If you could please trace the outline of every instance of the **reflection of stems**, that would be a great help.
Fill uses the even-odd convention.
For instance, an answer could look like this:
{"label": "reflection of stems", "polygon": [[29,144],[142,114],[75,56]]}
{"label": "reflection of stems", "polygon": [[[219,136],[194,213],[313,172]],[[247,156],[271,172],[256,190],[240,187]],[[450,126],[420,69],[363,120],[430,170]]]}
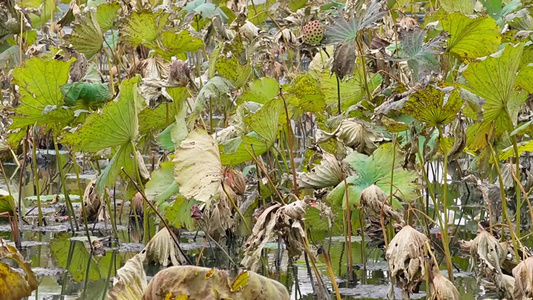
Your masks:
{"label": "reflection of stems", "polygon": [[249,233],[252,234],[252,231],[250,227],[243,214],[242,214],[234,201],[227,191],[223,182],[221,182],[221,185],[224,192],[226,196],[231,203],[233,207],[242,220]]}
{"label": "reflection of stems", "polygon": [[[444,249],[444,251],[446,258],[447,267],[449,276],[453,276],[452,271],[451,258],[448,262],[449,255],[445,254],[448,252],[449,254],[449,248],[447,242],[448,235],[447,231],[442,230],[445,226],[440,213],[440,206],[435,197],[434,191],[430,181],[429,180],[425,167],[424,168],[425,163],[424,158],[418,146],[417,152],[420,163],[420,169],[422,170],[423,178],[426,183],[427,191],[431,198],[434,206],[435,214],[437,216],[441,230],[442,238]],[[429,204],[426,208],[429,209]]]}
{"label": "reflection of stems", "polygon": [[341,298],[339,289],[334,275],[333,270],[329,256],[325,250],[323,246],[322,246],[318,249],[317,253],[319,254],[323,254],[326,262],[328,273],[329,276],[332,283],[332,285],[335,291],[336,297],[337,300],[340,300]]}
{"label": "reflection of stems", "polygon": [[[448,195],[447,197],[448,187],[447,174],[448,168],[448,155],[445,153],[443,153],[444,158],[443,167],[443,194],[442,198],[444,219],[441,229],[442,239],[445,256],[448,272],[449,281],[453,282],[453,273],[452,268],[451,255],[449,247],[448,226],[448,208],[447,201]],[[442,130],[440,126],[438,128],[439,136],[440,141],[443,139]]]}
{"label": "reflection of stems", "polygon": [[[115,263],[116,257],[116,251],[113,251],[112,254],[112,259],[109,265],[108,273],[107,274],[106,281],[104,282],[109,282],[109,280],[111,276],[111,272],[113,268],[112,268]],[[104,284],[104,289],[102,295],[102,300],[103,300],[106,298],[108,286],[107,283],[105,286]]]}
{"label": "reflection of stems", "polygon": [[350,202],[349,200],[348,185],[346,179],[346,173],[342,172],[345,189],[346,207],[346,219],[347,225],[346,229],[347,237],[346,235],[347,240],[347,244],[348,264],[348,271],[349,273],[348,276],[350,282],[352,279],[353,268],[352,247],[352,242],[351,235],[352,237],[351,218]]}
{"label": "reflection of stems", "polygon": [[74,154],[72,154],[72,159],[77,181],[78,188],[81,201],[81,207],[82,215],[84,222],[85,229],[88,240],[91,250],[92,251],[93,250],[93,246],[91,241],[87,220],[87,216],[85,208],[84,197],[84,193],[81,186],[81,183],[79,175],[79,167],[76,161]]}
{"label": "reflection of stems", "polygon": [[75,214],[71,200],[67,190],[66,179],[62,166],[61,157],[59,152],[57,140],[57,136],[54,134],[53,140],[56,156],[57,165],[59,172],[66,204],[68,217],[71,227],[73,231],[79,231],[77,222],[75,218]]}
{"label": "reflection of stems", "polygon": [[259,162],[259,161],[248,148],[245,144],[245,149],[249,154],[255,162],[256,164],[261,170],[265,175],[265,178],[266,176],[268,182],[270,183],[276,194],[282,203],[283,204],[285,205],[284,199],[282,197],[279,191],[276,186],[271,179],[263,164]]}
{"label": "reflection of stems", "polygon": [[[21,229],[22,227],[22,188],[24,180],[24,175],[26,166],[27,152],[27,141],[29,134],[29,126],[26,131],[26,134],[23,140],[23,160],[20,172],[19,184],[18,207],[18,228]],[[19,231],[13,234],[16,246],[20,249],[21,247],[21,232]],[[15,213],[17,213],[16,211],[15,209]],[[17,217],[17,215],[14,216]]]}
{"label": "reflection of stems", "polygon": [[[145,244],[148,242],[149,238],[149,228],[148,230],[149,213],[148,208],[146,202],[143,202],[143,243]],[[138,162],[137,157],[137,151],[135,146],[133,142],[131,142],[132,147],[133,151],[133,155],[134,167],[137,178],[137,182],[139,183],[141,190],[144,194],[144,187],[141,180]],[[132,198],[132,206],[134,206]],[[134,207],[134,211],[135,211],[135,207]]]}
{"label": "reflection of stems", "polygon": [[40,193],[40,188],[38,172],[37,163],[37,156],[36,151],[37,153],[36,146],[37,148],[36,139],[36,127],[34,126],[34,130],[32,142],[33,144],[32,150],[33,170],[33,174],[36,191],[37,202],[38,208],[38,225],[42,227],[42,221],[43,219],[41,202]]}
{"label": "reflection of stems", "polygon": [[298,188],[296,176],[296,169],[294,159],[294,157],[292,139],[292,134],[293,132],[291,126],[291,121],[289,117],[287,106],[287,104],[283,95],[281,87],[280,90],[279,94],[283,102],[286,115],[287,128],[287,135],[289,150],[289,155],[293,176],[293,184],[294,194],[298,197],[299,193],[298,192]]}
{"label": "reflection of stems", "polygon": [[189,265],[192,265],[191,261],[190,261],[181,247],[175,236],[172,231],[171,231],[169,226],[166,221],[161,215],[155,208],[151,202],[147,199],[144,193],[133,179],[124,169],[124,167],[120,168],[125,175],[126,175],[143,198],[144,202],[148,204],[150,207],[156,214],[169,232],[170,235],[179,250]]}
{"label": "reflection of stems", "polygon": [[231,257],[223,247],[214,239],[209,235],[208,230],[208,225],[206,221],[202,219],[201,219],[204,223],[205,224],[205,228],[204,232],[207,238],[213,242],[222,252],[226,255],[230,262],[236,266],[238,266],[238,265]]}
{"label": "reflection of stems", "polygon": [[518,254],[519,244],[514,230],[513,229],[512,223],[509,217],[507,209],[507,199],[506,199],[503,181],[499,164],[499,159],[498,154],[493,147],[487,136],[486,135],[486,140],[492,155],[495,168],[498,176],[498,180],[500,189],[500,194],[502,205],[502,217],[507,223],[512,240],[513,244],[513,248],[516,260],[520,262],[520,258]]}

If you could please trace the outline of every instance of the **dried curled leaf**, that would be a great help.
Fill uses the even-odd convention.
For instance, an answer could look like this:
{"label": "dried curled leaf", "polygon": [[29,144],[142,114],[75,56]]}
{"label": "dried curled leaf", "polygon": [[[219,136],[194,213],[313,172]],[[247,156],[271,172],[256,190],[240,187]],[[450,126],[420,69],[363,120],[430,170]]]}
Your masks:
{"label": "dried curled leaf", "polygon": [[0,262],[0,299],[15,300],[30,296],[33,290],[37,289],[38,283],[34,273],[32,271],[30,262],[25,261],[22,256],[15,247],[9,245],[0,237],[0,259],[8,258],[13,260],[26,272],[24,277],[18,272],[14,270],[6,263]]}
{"label": "dried curled leaf", "polygon": [[150,240],[143,251],[146,255],[147,262],[154,262],[158,263],[163,266],[167,266],[171,264],[175,266],[184,263],[185,259],[181,253],[178,247],[171,236],[171,234],[165,226]]}
{"label": "dried curled leaf", "polygon": [[158,300],[169,294],[187,299],[253,299],[257,300],[276,299],[289,300],[289,294],[286,288],[280,283],[251,271],[242,271],[232,282],[228,272],[223,270],[192,266],[175,266],[163,270],[157,273],[148,286],[143,296],[143,300]]}
{"label": "dried curled leaf", "polygon": [[421,281],[425,278],[424,255],[424,250],[425,244],[428,239],[427,237],[410,226],[407,225],[392,239],[386,252],[386,258],[391,276],[395,278],[397,286],[408,293],[417,292]]}
{"label": "dried curled leaf", "polygon": [[461,300],[459,293],[457,289],[451,281],[443,275],[440,272],[436,271],[433,278],[432,283],[432,287],[431,294],[429,298],[431,300]]}
{"label": "dried curled leaf", "polygon": [[127,261],[123,267],[118,270],[114,280],[113,287],[109,291],[107,297],[113,300],[141,300],[143,294],[147,287],[147,281],[145,272],[143,267],[143,263],[145,259],[145,254],[143,250],[142,252],[136,255]]}
{"label": "dried curled leaf", "polygon": [[361,205],[366,208],[370,209],[374,213],[380,215],[381,211],[383,210],[384,215],[400,224],[404,224],[403,215],[399,212],[393,209],[387,202],[387,196],[383,190],[374,184],[367,188],[362,191],[361,196]]}
{"label": "dried curled leaf", "polygon": [[330,134],[319,130],[317,131],[316,142],[319,143],[324,142],[334,137],[343,142],[347,146],[354,148],[357,152],[370,155],[377,147],[374,142],[378,140],[377,136],[368,128],[362,123],[354,119],[347,119],[342,121],[335,131]]}
{"label": "dried curled leaf", "polygon": [[512,271],[515,281],[514,290],[513,295],[515,300],[524,300],[533,298],[533,256],[523,261],[515,267]]}
{"label": "dried curled leaf", "polygon": [[243,248],[245,255],[241,263],[242,265],[251,270],[258,270],[261,252],[273,233],[280,235],[284,240],[290,256],[300,256],[303,250],[303,245],[301,241],[305,234],[302,223],[306,213],[306,202],[299,200],[283,206],[277,203],[265,209],[259,217],[252,231]]}
{"label": "dried curled leaf", "polygon": [[343,172],[341,167],[341,163],[337,160],[335,156],[330,153],[326,152],[321,153],[322,158],[321,162],[313,168],[307,173],[301,173],[298,178],[298,186],[305,188],[307,187],[314,188],[322,188],[331,186],[335,186],[343,180]]}
{"label": "dried curled leaf", "polygon": [[[102,196],[97,192],[96,187],[96,179],[92,179],[86,187],[83,197],[83,203],[88,222],[99,221],[105,221],[106,217],[105,208],[104,202],[102,200]],[[83,213],[80,209],[79,218],[82,219],[83,217]],[[104,193],[108,193],[107,188]]]}

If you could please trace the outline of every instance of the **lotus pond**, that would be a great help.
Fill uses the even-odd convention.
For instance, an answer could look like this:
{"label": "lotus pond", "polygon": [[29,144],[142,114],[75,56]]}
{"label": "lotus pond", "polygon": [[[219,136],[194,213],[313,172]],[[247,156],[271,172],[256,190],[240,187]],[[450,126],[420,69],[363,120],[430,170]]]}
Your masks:
{"label": "lotus pond", "polygon": [[417,299],[448,300],[471,299],[533,299],[532,219],[533,166],[530,153],[533,149],[533,2],[526,0],[283,0],[30,0],[0,1],[0,74],[2,97],[0,103],[0,299],[169,299]]}

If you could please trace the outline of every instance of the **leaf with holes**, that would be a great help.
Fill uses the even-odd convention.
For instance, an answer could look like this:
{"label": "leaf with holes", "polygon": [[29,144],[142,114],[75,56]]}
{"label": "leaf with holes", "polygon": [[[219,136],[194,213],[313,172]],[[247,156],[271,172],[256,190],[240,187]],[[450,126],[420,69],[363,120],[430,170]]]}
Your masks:
{"label": "leaf with holes", "polygon": [[84,54],[89,60],[102,49],[104,40],[103,36],[95,11],[91,10],[87,15],[80,15],[78,19],[74,24],[71,34],[67,37],[67,41],[79,52]]}
{"label": "leaf with holes", "polygon": [[162,12],[154,13],[150,11],[144,11],[140,12],[133,12],[124,20],[120,29],[120,37],[121,41],[133,47],[146,43],[151,43],[155,41],[161,33],[168,22],[169,14]]}
{"label": "leaf with holes", "polygon": [[61,87],[67,83],[69,75],[69,70],[71,65],[74,60],[64,61],[53,60],[47,61],[35,57],[25,61],[23,66],[16,68],[13,73],[13,80],[20,88],[21,102],[20,106],[16,108],[17,115],[13,117],[13,121],[12,128],[20,128],[37,123],[37,125],[42,125],[52,123],[61,123],[64,125],[68,124],[69,119],[65,117],[68,113],[57,115],[47,114],[52,111],[61,113],[61,107],[63,104],[63,96],[61,92]]}
{"label": "leaf with holes", "polygon": [[463,105],[464,101],[459,97],[459,92],[455,89],[447,93],[433,86],[429,86],[424,89],[419,90],[410,96],[408,101],[404,105],[402,112],[410,115],[421,121],[425,122],[429,126],[441,126],[453,121]]}

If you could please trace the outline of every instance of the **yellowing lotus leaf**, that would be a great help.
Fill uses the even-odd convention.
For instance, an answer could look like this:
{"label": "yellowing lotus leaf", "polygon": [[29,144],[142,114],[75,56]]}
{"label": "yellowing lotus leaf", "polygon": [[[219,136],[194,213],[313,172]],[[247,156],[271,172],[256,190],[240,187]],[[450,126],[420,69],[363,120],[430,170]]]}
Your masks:
{"label": "yellowing lotus leaf", "polygon": [[11,300],[18,300],[31,295],[32,291],[38,287],[38,283],[35,275],[31,269],[31,264],[25,260],[15,247],[9,245],[0,237],[0,258],[6,258],[14,260],[25,272],[25,277],[13,269],[7,264],[0,262],[0,299]]}
{"label": "yellowing lotus leaf", "polygon": [[215,140],[204,130],[199,129],[191,132],[178,148],[175,153],[174,164],[174,177],[179,186],[180,193],[187,198],[193,198],[198,201],[203,202],[209,207],[213,199],[219,195],[219,188],[223,179],[222,168],[218,146]]}

